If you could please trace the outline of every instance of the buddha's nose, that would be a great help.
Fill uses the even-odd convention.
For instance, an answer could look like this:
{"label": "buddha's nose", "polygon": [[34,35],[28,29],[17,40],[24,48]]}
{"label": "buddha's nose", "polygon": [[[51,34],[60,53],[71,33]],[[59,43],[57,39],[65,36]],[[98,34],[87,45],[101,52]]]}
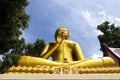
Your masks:
{"label": "buddha's nose", "polygon": [[58,32],[62,34],[65,32],[63,31]]}
{"label": "buddha's nose", "polygon": [[64,33],[64,31],[60,32],[63,33]]}

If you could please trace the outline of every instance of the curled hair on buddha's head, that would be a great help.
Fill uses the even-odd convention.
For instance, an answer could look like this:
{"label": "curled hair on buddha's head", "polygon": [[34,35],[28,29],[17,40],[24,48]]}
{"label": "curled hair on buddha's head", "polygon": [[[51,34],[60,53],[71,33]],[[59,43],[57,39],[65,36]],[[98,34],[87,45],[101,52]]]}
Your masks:
{"label": "curled hair on buddha's head", "polygon": [[69,31],[66,27],[62,26],[61,26],[58,28],[57,29],[55,32],[54,37],[56,41],[58,33],[58,32],[61,28],[65,28],[67,30],[68,34],[66,38],[67,40],[69,37]]}

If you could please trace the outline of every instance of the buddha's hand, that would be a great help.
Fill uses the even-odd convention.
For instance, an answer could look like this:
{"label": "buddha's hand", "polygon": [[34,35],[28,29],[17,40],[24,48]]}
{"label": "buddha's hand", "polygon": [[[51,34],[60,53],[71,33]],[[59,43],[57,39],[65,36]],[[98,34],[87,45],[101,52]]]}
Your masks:
{"label": "buddha's hand", "polygon": [[59,44],[61,44],[63,42],[63,38],[61,36],[57,36],[56,42]]}

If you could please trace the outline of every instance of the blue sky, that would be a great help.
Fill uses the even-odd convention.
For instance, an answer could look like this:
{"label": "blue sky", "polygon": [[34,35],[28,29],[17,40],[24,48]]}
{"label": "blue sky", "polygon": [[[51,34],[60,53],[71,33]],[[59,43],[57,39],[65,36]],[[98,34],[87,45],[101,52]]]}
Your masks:
{"label": "blue sky", "polygon": [[97,30],[97,26],[107,20],[108,21],[117,25],[120,25],[120,5],[119,7],[120,0],[28,0],[29,2],[29,4],[26,9],[27,15],[28,13],[31,17],[29,23],[29,28],[24,31],[23,30],[22,38],[23,36],[26,40],[26,42],[35,42],[37,38],[46,40],[46,44],[52,41],[54,41],[54,33],[57,28],[62,25],[68,28],[68,29],[70,33],[70,39],[79,43],[86,58],[93,57],[98,56],[96,57],[102,56],[102,52],[100,50],[100,45],[97,36],[102,33],[101,32]]}
{"label": "blue sky", "polygon": [[29,1],[29,5],[26,8],[26,13],[30,15],[29,28],[24,31],[21,37],[24,37],[26,40],[26,42],[35,42],[37,38],[46,40],[46,44],[52,41],[54,41],[54,37],[53,36],[55,31],[58,27],[62,25],[68,28],[70,33],[70,39],[79,43],[86,58],[92,57],[96,57],[102,56],[102,52],[100,50],[100,45],[97,37],[99,34],[103,34],[101,32],[97,30],[97,26],[105,21],[108,21],[117,25],[120,25],[120,8],[119,3],[120,5],[120,0],[27,0]]}

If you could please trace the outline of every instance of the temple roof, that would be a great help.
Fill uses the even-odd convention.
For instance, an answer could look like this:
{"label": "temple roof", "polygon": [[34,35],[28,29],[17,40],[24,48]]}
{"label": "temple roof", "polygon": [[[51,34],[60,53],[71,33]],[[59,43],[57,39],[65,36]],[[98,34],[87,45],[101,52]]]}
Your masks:
{"label": "temple roof", "polygon": [[120,48],[109,48],[116,56],[120,58]]}
{"label": "temple roof", "polygon": [[107,54],[109,54],[113,55],[116,59],[120,60],[120,48],[115,48],[109,47],[105,44],[104,43],[105,49]]}

